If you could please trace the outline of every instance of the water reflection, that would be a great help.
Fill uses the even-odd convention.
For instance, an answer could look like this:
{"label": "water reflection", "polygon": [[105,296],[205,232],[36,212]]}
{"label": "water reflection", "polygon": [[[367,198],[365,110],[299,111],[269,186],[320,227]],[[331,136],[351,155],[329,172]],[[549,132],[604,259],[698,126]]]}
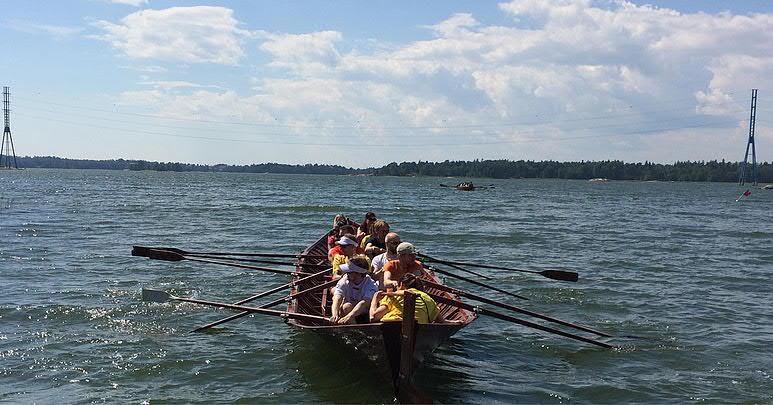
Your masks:
{"label": "water reflection", "polygon": [[310,331],[294,330],[290,339],[293,350],[287,358],[290,367],[294,368],[303,378],[306,390],[320,401],[338,403],[392,403],[394,397],[388,368],[377,365],[361,352],[347,347],[331,337]]}

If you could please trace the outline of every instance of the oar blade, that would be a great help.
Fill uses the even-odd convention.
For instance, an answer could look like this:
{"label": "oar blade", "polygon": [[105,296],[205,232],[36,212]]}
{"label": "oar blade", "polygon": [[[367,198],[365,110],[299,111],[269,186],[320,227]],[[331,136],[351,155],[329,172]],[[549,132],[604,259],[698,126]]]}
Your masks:
{"label": "oar blade", "polygon": [[133,246],[131,256],[136,256],[147,257],[151,259],[169,261],[180,261],[184,259],[182,251],[174,248],[158,248],[138,246]]}
{"label": "oar blade", "polygon": [[538,273],[545,277],[556,280],[564,281],[577,282],[579,277],[578,273],[566,271],[556,270],[545,270]]}
{"label": "oar blade", "polygon": [[148,257],[151,248],[146,247],[142,246],[133,246],[132,248],[131,255],[133,256]]}
{"label": "oar blade", "polygon": [[142,288],[142,300],[148,302],[164,303],[170,301],[171,295],[164,291]]}

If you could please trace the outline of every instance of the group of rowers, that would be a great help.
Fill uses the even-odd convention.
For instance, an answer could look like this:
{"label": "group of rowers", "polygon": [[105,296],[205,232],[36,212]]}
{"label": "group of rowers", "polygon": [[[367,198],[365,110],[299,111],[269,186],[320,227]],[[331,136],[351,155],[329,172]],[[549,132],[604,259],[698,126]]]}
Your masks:
{"label": "group of rowers", "polygon": [[419,279],[423,273],[423,265],[415,259],[417,251],[413,244],[402,241],[397,233],[391,232],[387,222],[377,219],[374,213],[368,212],[359,227],[355,228],[344,215],[336,215],[332,229],[328,236],[328,258],[332,264],[333,277],[340,280],[332,290],[333,297],[330,321],[339,324],[397,321],[402,320],[403,310],[403,299],[406,290],[416,295],[415,316],[418,322],[425,324],[438,320],[438,307],[434,300],[426,293],[420,290],[421,286]]}

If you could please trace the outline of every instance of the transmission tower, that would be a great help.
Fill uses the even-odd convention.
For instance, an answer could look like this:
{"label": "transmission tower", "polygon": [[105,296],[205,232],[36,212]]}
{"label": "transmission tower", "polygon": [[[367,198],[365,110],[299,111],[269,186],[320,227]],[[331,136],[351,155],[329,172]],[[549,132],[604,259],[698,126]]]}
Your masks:
{"label": "transmission tower", "polygon": [[15,152],[10,128],[9,87],[4,85],[3,97],[4,96],[3,108],[4,114],[4,129],[2,142],[0,145],[0,169],[18,169]]}
{"label": "transmission tower", "polygon": [[[755,148],[754,138],[756,122],[757,89],[752,89],[752,93],[750,113],[749,134],[744,161],[741,166],[741,171],[739,181],[739,185],[744,185],[747,180],[747,172],[751,171],[751,178],[749,179],[753,185],[757,185],[756,149]],[[751,168],[752,169],[748,170],[748,162],[750,151],[752,159]]]}

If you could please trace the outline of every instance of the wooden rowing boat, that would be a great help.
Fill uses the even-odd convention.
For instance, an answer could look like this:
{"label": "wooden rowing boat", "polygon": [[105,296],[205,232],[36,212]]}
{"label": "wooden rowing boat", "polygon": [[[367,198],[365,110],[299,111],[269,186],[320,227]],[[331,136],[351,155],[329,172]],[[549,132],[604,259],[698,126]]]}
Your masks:
{"label": "wooden rowing boat", "polygon": [[[399,376],[401,352],[401,322],[390,322],[347,325],[329,325],[320,321],[296,319],[287,319],[287,323],[298,328],[315,332],[365,356],[375,362],[377,366],[391,374],[392,381],[396,388]],[[413,361],[410,370],[415,370],[422,364],[426,355],[432,352],[444,341],[476,319],[477,313],[444,304],[438,304],[440,322],[415,326],[415,344],[411,357]],[[332,298],[329,289],[325,288],[317,293],[304,295],[289,303],[287,312],[330,317]],[[292,280],[297,281],[304,277],[304,264],[330,265],[327,259],[306,259],[305,255],[318,256],[327,256],[327,235],[324,235],[303,252]],[[291,293],[297,293],[330,280],[321,275],[312,279],[299,282],[291,288]],[[425,292],[457,300],[457,296],[435,288],[426,288]],[[437,283],[442,283],[435,275],[425,269],[422,278]]]}

